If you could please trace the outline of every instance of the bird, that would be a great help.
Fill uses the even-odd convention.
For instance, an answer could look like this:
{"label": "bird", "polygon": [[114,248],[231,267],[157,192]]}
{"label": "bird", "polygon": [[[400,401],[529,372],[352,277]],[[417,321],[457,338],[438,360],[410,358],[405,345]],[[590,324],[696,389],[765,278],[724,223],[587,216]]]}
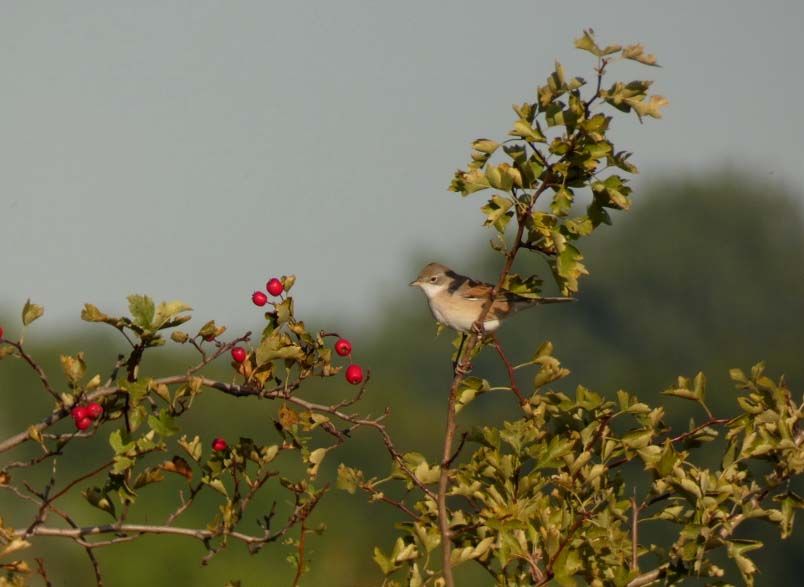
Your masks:
{"label": "bird", "polygon": [[[422,289],[427,298],[430,310],[437,321],[461,333],[469,333],[474,331],[474,326],[493,291],[494,286],[457,273],[439,263],[431,262],[423,268],[416,279],[408,285]],[[540,304],[569,302],[576,301],[571,297],[552,297],[530,298],[524,297],[502,288],[496,295],[483,321],[483,331],[491,333],[497,329],[502,321],[514,313]]]}

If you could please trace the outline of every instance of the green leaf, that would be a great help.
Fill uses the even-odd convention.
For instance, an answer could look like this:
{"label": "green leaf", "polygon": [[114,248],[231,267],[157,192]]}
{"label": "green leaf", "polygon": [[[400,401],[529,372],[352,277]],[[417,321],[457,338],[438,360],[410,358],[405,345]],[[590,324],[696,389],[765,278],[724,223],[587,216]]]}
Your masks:
{"label": "green leaf", "polygon": [[90,487],[81,494],[91,505],[108,513],[114,518],[116,517],[114,504],[109,498],[107,493],[97,487]]}
{"label": "green leaf", "polygon": [[339,489],[346,491],[353,495],[363,482],[363,472],[358,469],[349,467],[341,463],[338,468],[336,486]]}
{"label": "green leaf", "polygon": [[733,368],[729,370],[730,378],[734,381],[738,383],[744,384],[748,382],[747,378],[742,370],[737,368]]}
{"label": "green leaf", "polygon": [[490,185],[485,173],[481,170],[477,169],[471,169],[465,172],[461,171],[456,172],[455,177],[450,189],[461,192],[464,197],[474,192],[489,188]]}
{"label": "green leaf", "polygon": [[780,524],[781,530],[781,537],[785,539],[790,537],[792,533],[795,516],[795,510],[804,508],[804,500],[794,492],[790,491],[778,496],[774,496],[773,500],[782,503],[781,512],[783,517]]}
{"label": "green leaf", "polygon": [[487,380],[478,378],[473,377],[466,377],[461,383],[457,391],[455,411],[458,412],[472,401],[478,396],[489,391],[490,385]]}
{"label": "green leaf", "polygon": [[626,98],[624,102],[633,108],[640,120],[646,116],[658,119],[662,118],[661,108],[669,104],[669,102],[665,97],[658,95],[652,95],[646,103],[644,96],[632,98]]}
{"label": "green leaf", "polygon": [[494,153],[499,147],[500,143],[492,140],[486,139],[476,139],[472,144],[472,148],[482,153],[490,155]]}
{"label": "green leaf", "polygon": [[598,47],[593,37],[594,33],[592,29],[583,30],[583,36],[573,41],[576,48],[587,51],[598,57],[602,55],[602,51]]}
{"label": "green leaf", "polygon": [[327,453],[331,449],[327,448],[317,448],[311,452],[307,458],[309,465],[307,469],[307,473],[309,477],[314,478],[317,476],[318,470]]}
{"label": "green leaf", "polygon": [[79,352],[75,357],[60,355],[60,362],[65,376],[72,387],[76,386],[80,380],[84,377],[87,368],[83,352]]}
{"label": "green leaf", "polygon": [[543,281],[536,274],[523,279],[519,274],[513,273],[509,273],[505,278],[502,285],[503,288],[522,297],[536,299],[540,298],[541,288]]}
{"label": "green leaf", "polygon": [[207,477],[202,478],[202,482],[210,487],[224,496],[228,498],[228,493],[224,484],[221,479],[211,479]]}
{"label": "green leaf", "polygon": [[395,571],[399,566],[393,562],[390,557],[386,556],[379,547],[375,546],[373,554],[373,560],[380,568],[384,575],[388,575]]}
{"label": "green leaf", "polygon": [[556,560],[554,567],[556,581],[563,587],[575,587],[576,583],[574,575],[583,568],[579,554],[574,549],[568,548],[564,548]]}
{"label": "green leaf", "polygon": [[654,430],[647,428],[642,429],[633,430],[624,434],[622,438],[622,442],[625,447],[633,449],[641,449],[646,447],[650,442],[654,434]]}
{"label": "green leaf", "polygon": [[287,359],[297,361],[304,360],[305,354],[301,346],[292,343],[281,336],[277,330],[270,335],[262,340],[259,346],[256,350],[256,359],[258,366],[277,359]]}
{"label": "green leaf", "polygon": [[148,296],[132,294],[127,298],[129,302],[129,310],[133,319],[134,324],[138,325],[144,330],[150,330],[155,317],[155,308],[153,300]]}
{"label": "green leaf", "polygon": [[[4,540],[0,549],[0,557],[4,557],[12,553],[20,551],[29,548],[31,543],[19,537],[14,537],[9,539]],[[10,587],[20,585],[17,583],[6,583],[4,579],[4,584]],[[0,569],[4,569],[8,568],[5,564],[0,565]],[[23,583],[21,587],[25,587]],[[18,572],[25,572],[23,571],[15,571]],[[14,567],[18,569],[19,567]]]}
{"label": "green leaf", "polygon": [[109,316],[102,312],[94,305],[86,303],[81,313],[82,320],[89,322],[99,322],[106,323],[120,329],[126,322],[128,320]]}
{"label": "green leaf", "polygon": [[540,131],[525,120],[519,120],[514,123],[514,127],[508,134],[509,136],[513,136],[521,138],[527,141],[539,143],[546,143],[546,138]]}
{"label": "green leaf", "polygon": [[189,340],[189,336],[187,333],[180,331],[175,331],[171,333],[171,340],[181,344],[185,343]]}
{"label": "green leaf", "polygon": [[746,556],[746,553],[763,547],[763,542],[751,540],[744,540],[732,539],[727,542],[727,552],[730,558],[734,560],[746,585],[753,586],[753,576],[758,570],[754,562]]}
{"label": "green leaf", "polygon": [[190,320],[191,316],[179,316],[179,314],[192,310],[192,307],[179,301],[174,301],[170,302],[160,302],[156,310],[155,317],[153,323],[153,328],[158,330],[164,328],[173,327]]}
{"label": "green leaf", "polygon": [[109,436],[109,443],[116,455],[125,454],[134,449],[135,443],[130,438],[128,434],[121,429],[115,429]]}
{"label": "green leaf", "polygon": [[200,437],[196,435],[191,441],[188,441],[186,436],[183,435],[177,442],[180,447],[184,449],[191,459],[197,462],[199,461],[202,454],[203,449]]}
{"label": "green leaf", "polygon": [[451,566],[456,566],[464,562],[481,557],[489,551],[496,538],[492,536],[483,539],[475,546],[468,546],[461,548],[454,548],[451,553],[450,562]]}
{"label": "green leaf", "polygon": [[135,407],[139,405],[149,392],[152,379],[145,379],[133,382],[125,381],[120,384],[121,389],[129,394],[129,407]]}
{"label": "green leaf", "polygon": [[569,212],[573,203],[574,195],[572,191],[564,187],[560,187],[554,194],[550,205],[550,209],[553,214],[560,216],[566,216]]}
{"label": "green leaf", "polygon": [[135,458],[133,458],[121,455],[116,455],[113,459],[114,464],[113,465],[111,472],[116,475],[119,475],[124,473],[133,467],[137,462]]}
{"label": "green leaf", "polygon": [[22,311],[22,321],[24,326],[27,326],[33,322],[44,314],[44,307],[37,304],[31,303],[30,299],[28,299],[25,304]]}
{"label": "green leaf", "polygon": [[425,458],[421,453],[415,452],[408,452],[403,455],[403,459],[406,465],[411,469],[415,476],[421,483],[428,484],[438,481],[440,474],[440,466],[436,465],[430,466]]}
{"label": "green leaf", "polygon": [[205,323],[198,332],[197,335],[203,338],[214,338],[221,335],[226,329],[226,327],[217,327],[214,320],[212,320]]}
{"label": "green leaf", "polygon": [[175,418],[169,414],[167,408],[161,408],[158,413],[158,418],[153,415],[149,415],[147,419],[150,428],[163,437],[168,437],[178,433],[180,429],[176,423]]}
{"label": "green leaf", "polygon": [[276,306],[276,313],[278,324],[284,324],[290,321],[293,317],[293,299],[289,297]]}
{"label": "green leaf", "polygon": [[[577,292],[579,287],[578,280],[581,276],[590,274],[585,266],[580,262],[584,257],[577,248],[565,241],[565,237],[561,236],[562,243],[559,245],[560,251],[554,261],[554,269],[563,284],[562,291],[565,295],[572,292]],[[560,239],[556,239],[558,243]]]}
{"label": "green leaf", "polygon": [[633,44],[625,47],[622,51],[622,56],[626,59],[638,61],[640,63],[651,66],[659,67],[655,56],[651,54],[645,54],[644,47],[640,44]]}
{"label": "green leaf", "polygon": [[506,163],[502,163],[498,165],[490,165],[486,167],[485,173],[489,186],[509,193],[513,187],[522,187],[522,180],[520,172],[514,167],[512,167]]}
{"label": "green leaf", "polygon": [[515,203],[509,198],[505,198],[495,193],[487,204],[482,207],[481,211],[487,216],[483,226],[493,225],[497,232],[504,233],[506,226],[513,216],[513,212],[508,211]]}

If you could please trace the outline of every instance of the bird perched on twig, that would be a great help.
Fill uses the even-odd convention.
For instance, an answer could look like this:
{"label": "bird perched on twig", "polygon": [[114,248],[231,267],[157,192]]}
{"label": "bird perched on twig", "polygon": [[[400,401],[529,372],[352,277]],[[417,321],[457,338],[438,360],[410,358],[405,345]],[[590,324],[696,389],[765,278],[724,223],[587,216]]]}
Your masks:
{"label": "bird perched on twig", "polygon": [[[427,297],[430,310],[437,321],[457,331],[465,333],[471,332],[494,289],[493,285],[475,280],[457,273],[440,263],[430,263],[423,268],[418,276],[410,285],[421,288]],[[485,332],[492,332],[498,328],[503,320],[514,313],[540,304],[570,302],[576,299],[568,297],[555,297],[527,298],[506,290],[500,290],[495,297],[484,319],[483,328]]]}

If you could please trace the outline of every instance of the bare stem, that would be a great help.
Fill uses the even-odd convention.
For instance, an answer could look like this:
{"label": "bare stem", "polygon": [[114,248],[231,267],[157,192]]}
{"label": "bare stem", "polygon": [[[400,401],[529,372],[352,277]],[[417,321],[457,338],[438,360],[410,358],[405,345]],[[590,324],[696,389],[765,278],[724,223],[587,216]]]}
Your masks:
{"label": "bare stem", "polygon": [[10,341],[6,341],[6,343],[16,348],[20,355],[36,373],[40,380],[45,390],[59,403],[61,403],[61,399],[58,394],[52,386],[46,374],[42,368],[23,348],[22,344]]}
{"label": "bare stem", "polygon": [[[458,385],[463,378],[463,374],[457,373],[450,391],[442,461],[440,470],[437,502],[439,519],[439,529],[442,545],[442,566],[446,587],[455,587],[451,569],[452,534],[449,528],[449,520],[446,502],[446,497],[448,488],[449,470],[452,454],[452,446],[456,427],[455,406]],[[459,365],[462,357],[457,358]]]}
{"label": "bare stem", "polygon": [[507,370],[509,378],[511,389],[515,394],[519,402],[520,406],[524,406],[528,403],[527,400],[519,389],[516,383],[514,372],[512,365],[505,354],[500,344],[496,334],[492,334],[493,344],[504,364]]}

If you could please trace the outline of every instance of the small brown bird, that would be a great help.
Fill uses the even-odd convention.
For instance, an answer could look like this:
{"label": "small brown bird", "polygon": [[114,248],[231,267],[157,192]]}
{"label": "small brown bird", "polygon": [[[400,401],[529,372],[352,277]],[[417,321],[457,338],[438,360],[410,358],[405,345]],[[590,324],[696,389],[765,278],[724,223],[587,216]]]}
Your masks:
{"label": "small brown bird", "polygon": [[[456,273],[440,263],[430,263],[423,268],[418,276],[410,285],[421,288],[427,297],[430,310],[437,321],[457,331],[466,333],[471,331],[494,287],[490,284],[477,281]],[[562,297],[527,298],[506,290],[500,290],[496,296],[484,320],[483,327],[486,332],[492,332],[500,326],[501,321],[518,311],[546,303],[572,302],[574,298]]]}

